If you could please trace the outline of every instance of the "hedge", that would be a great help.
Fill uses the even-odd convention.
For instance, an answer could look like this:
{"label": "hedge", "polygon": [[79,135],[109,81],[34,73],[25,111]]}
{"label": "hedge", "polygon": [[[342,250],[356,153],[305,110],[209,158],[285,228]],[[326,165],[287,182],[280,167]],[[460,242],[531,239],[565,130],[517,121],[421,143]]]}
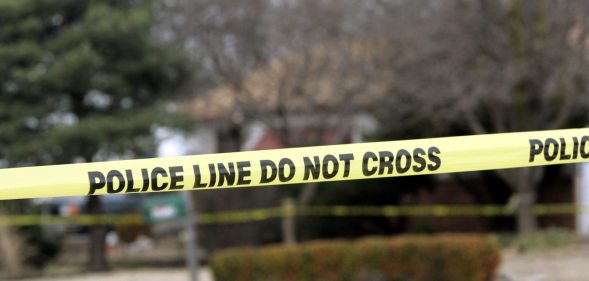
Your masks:
{"label": "hedge", "polygon": [[223,250],[213,256],[211,265],[217,281],[310,281],[314,280],[329,281],[385,280],[392,281],[486,281],[491,280],[500,262],[500,251],[497,243],[490,238],[476,235],[452,235],[446,234],[431,236],[400,236],[389,238],[367,238],[355,241],[332,240],[311,242],[295,246],[285,246],[279,245],[256,248],[247,248]]}

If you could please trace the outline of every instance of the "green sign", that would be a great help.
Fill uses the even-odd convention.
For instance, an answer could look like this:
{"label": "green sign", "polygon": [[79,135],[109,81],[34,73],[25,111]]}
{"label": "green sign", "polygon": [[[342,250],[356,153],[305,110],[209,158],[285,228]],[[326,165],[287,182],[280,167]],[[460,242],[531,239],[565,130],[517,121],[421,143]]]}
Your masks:
{"label": "green sign", "polygon": [[187,215],[185,203],[180,193],[174,193],[176,194],[149,197],[145,198],[142,203],[142,213],[145,221],[149,223],[168,221],[176,220],[187,217]]}

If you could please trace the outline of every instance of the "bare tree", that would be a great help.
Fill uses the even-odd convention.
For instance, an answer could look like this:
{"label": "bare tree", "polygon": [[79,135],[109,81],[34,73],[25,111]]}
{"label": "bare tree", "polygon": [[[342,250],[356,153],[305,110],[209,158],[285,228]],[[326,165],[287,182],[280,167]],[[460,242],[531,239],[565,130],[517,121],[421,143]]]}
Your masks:
{"label": "bare tree", "polygon": [[[341,143],[349,140],[352,121],[355,115],[372,110],[375,103],[387,90],[385,81],[390,80],[390,72],[382,55],[389,54],[386,42],[374,35],[381,26],[372,19],[376,16],[386,16],[376,8],[376,1],[331,0],[325,1],[306,0],[290,1],[213,1],[209,0],[185,1],[179,0],[170,4],[176,18],[169,24],[169,28],[179,42],[192,42],[195,51],[209,59],[209,65],[218,80],[220,87],[190,105],[190,111],[198,120],[207,119],[201,115],[215,110],[223,115],[225,129],[233,130],[234,134],[222,134],[221,143],[237,139],[243,119],[261,121],[286,147],[324,144],[328,138],[330,143]],[[315,195],[317,184],[307,184],[298,195],[297,205],[307,205]]]}
{"label": "bare tree", "polygon": [[[189,46],[199,55],[207,58],[211,69],[221,87],[209,93],[219,104],[219,110],[228,113],[221,135],[224,150],[237,150],[240,137],[241,120],[259,120],[276,133],[285,146],[319,145],[336,127],[340,136],[345,136],[351,115],[364,111],[371,111],[390,120],[400,120],[391,125],[400,130],[414,129],[424,122],[429,122],[428,132],[443,131],[454,125],[463,126],[474,133],[538,130],[583,125],[585,121],[587,68],[587,21],[582,14],[588,4],[582,1],[464,0],[429,1],[376,0],[364,1],[338,0],[318,1],[310,0],[288,1],[253,0],[249,1],[175,0],[168,6],[176,12],[168,27],[176,40]],[[517,210],[518,229],[522,232],[534,231],[537,226],[532,212],[537,187],[543,175],[543,168],[496,171],[498,175],[513,189]],[[298,203],[305,204],[313,197],[316,187],[310,184],[299,194]],[[200,114],[216,104],[211,100],[192,107],[195,114]]]}
{"label": "bare tree", "polygon": [[[394,63],[396,78],[391,89],[395,96],[422,108],[412,115],[413,120],[431,120],[434,128],[446,128],[451,124],[463,124],[472,132],[478,134],[501,132],[553,129],[571,126],[584,126],[587,119],[589,69],[587,65],[588,21],[584,14],[588,10],[589,1],[538,1],[450,0],[437,7],[420,35],[410,42],[412,52],[407,52],[402,64]],[[538,228],[532,207],[536,201],[536,191],[544,172],[543,167],[506,170],[498,170],[497,174],[513,189],[513,202],[517,203],[517,228],[519,232],[532,232]]]}

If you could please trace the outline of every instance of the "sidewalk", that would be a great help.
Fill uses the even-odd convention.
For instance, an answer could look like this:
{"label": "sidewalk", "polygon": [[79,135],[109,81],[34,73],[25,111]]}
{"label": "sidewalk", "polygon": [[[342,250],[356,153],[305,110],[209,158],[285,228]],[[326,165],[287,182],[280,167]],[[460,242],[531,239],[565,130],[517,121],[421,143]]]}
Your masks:
{"label": "sidewalk", "polygon": [[[161,280],[170,281],[187,281],[189,277],[188,271],[181,269],[157,269],[153,270],[147,269],[140,269],[136,270],[117,271],[104,273],[95,273],[72,276],[73,277],[62,276],[46,278],[24,279],[22,281],[59,281],[63,280],[70,281],[163,281]],[[199,277],[198,281],[213,281],[212,272],[207,268],[202,268],[199,273]]]}

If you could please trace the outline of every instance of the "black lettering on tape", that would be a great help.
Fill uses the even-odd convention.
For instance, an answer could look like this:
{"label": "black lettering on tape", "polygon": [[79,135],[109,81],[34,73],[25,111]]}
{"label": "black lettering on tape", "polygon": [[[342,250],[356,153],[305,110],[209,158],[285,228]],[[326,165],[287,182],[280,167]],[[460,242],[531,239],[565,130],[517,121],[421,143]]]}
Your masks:
{"label": "black lettering on tape", "polygon": [[[328,179],[334,178],[337,174],[339,170],[339,162],[337,158],[333,155],[329,154],[323,158],[322,168],[322,172],[323,178]],[[331,171],[330,172],[330,167],[332,167]]]}
{"label": "black lettering on tape", "polygon": [[277,176],[277,166],[273,161],[269,160],[260,160],[261,175],[260,182],[261,183],[269,183],[275,180]]}
{"label": "black lettering on tape", "polygon": [[552,161],[556,159],[559,149],[559,145],[557,141],[555,139],[551,138],[547,138],[545,142],[544,155],[545,160],[548,161]]}
{"label": "black lettering on tape", "polygon": [[429,171],[433,171],[437,170],[441,167],[442,163],[441,158],[437,155],[441,154],[441,152],[439,148],[434,146],[428,149],[428,160],[434,164],[428,164],[428,169]]}
{"label": "black lettering on tape", "polygon": [[143,179],[143,185],[141,191],[144,192],[149,190],[150,184],[150,177],[147,169],[143,168],[141,171]]}
{"label": "black lettering on tape", "polygon": [[313,157],[313,163],[308,156],[303,158],[305,168],[304,172],[304,176],[303,178],[304,180],[308,180],[311,175],[314,180],[318,179],[320,175],[321,166],[320,159],[317,155]]}
{"label": "black lettering on tape", "polygon": [[138,192],[141,190],[138,188],[134,188],[134,180],[132,172],[132,170],[128,169],[126,170],[127,184],[127,188],[126,193],[131,193]]}
{"label": "black lettering on tape", "polygon": [[[295,175],[296,169],[294,163],[291,159],[286,158],[282,158],[279,162],[279,166],[278,177],[280,182],[287,182],[291,180]],[[287,169],[284,167],[288,167],[288,174],[287,176],[286,171]]]}
{"label": "black lettering on tape", "polygon": [[96,171],[90,171],[89,173],[88,171],[89,185],[89,191],[88,195],[96,194],[95,193],[96,191],[105,187],[106,183],[106,179],[104,175],[100,172]]}
{"label": "black lettering on tape", "polygon": [[560,142],[560,155],[559,159],[562,160],[567,160],[571,159],[571,154],[566,154],[566,142],[564,138],[559,138]]}
{"label": "black lettering on tape", "polygon": [[[208,170],[202,174],[200,165],[193,165],[192,169],[194,173],[194,188],[215,187],[237,185],[248,185],[252,183],[252,173],[261,175],[260,183],[267,184],[276,181],[289,182],[295,179],[305,181],[329,180],[336,178],[349,178],[352,172],[359,173],[356,169],[360,161],[354,162],[354,153],[335,153],[302,157],[304,173],[300,176],[301,167],[297,167],[292,159],[283,158],[276,162],[269,160],[260,160],[259,171],[256,165],[253,172],[251,161],[215,163],[208,164]],[[144,168],[136,170],[129,169],[104,171],[91,171],[87,172],[89,186],[88,195],[100,193],[130,193],[146,191],[181,190],[185,187],[183,166],[170,166],[165,169],[161,167],[150,169]],[[425,171],[433,172],[439,170],[442,166],[442,158],[446,157],[437,146],[406,149],[374,151],[366,151],[362,156],[361,168],[363,177],[373,177],[377,175],[404,174],[409,172],[418,173]],[[540,161],[561,161],[568,162],[582,158],[589,159],[589,136],[570,136],[566,133],[561,137],[557,136],[549,138],[533,139],[524,138],[528,140],[529,146],[528,162],[535,162],[537,157],[545,159]],[[521,166],[521,163],[505,163],[507,165]],[[488,168],[498,167],[494,161]],[[514,144],[511,149],[518,149],[518,145]],[[463,157],[464,155],[458,154],[454,157]],[[140,174],[143,183],[139,183]]]}
{"label": "black lettering on tape", "polygon": [[349,177],[350,174],[351,164],[350,165],[351,160],[354,160],[354,156],[352,153],[348,153],[346,154],[340,154],[339,157],[340,161],[343,161],[344,163],[344,167],[343,178],[345,178]]}
{"label": "black lettering on tape", "polygon": [[194,183],[193,188],[200,188],[207,187],[207,184],[203,183],[202,180],[202,174],[201,174],[199,165],[193,165],[193,170],[195,178],[195,182]]}
{"label": "black lettering on tape", "polygon": [[577,159],[578,155],[579,141],[577,137],[573,137],[573,159]]}
{"label": "black lettering on tape", "polygon": [[252,180],[248,178],[251,176],[251,170],[250,172],[251,165],[250,161],[241,161],[236,163],[237,169],[238,170],[237,185],[241,185],[250,184]]}
{"label": "black lettering on tape", "polygon": [[225,181],[227,181],[227,185],[234,185],[236,176],[235,171],[234,164],[230,162],[229,164],[228,162],[228,167],[227,169],[223,163],[217,163],[217,167],[219,172],[219,181],[218,186],[221,186],[225,184]]}
{"label": "black lettering on tape", "polygon": [[163,178],[168,177],[166,170],[161,167],[156,167],[152,170],[151,174],[152,190],[155,191],[161,191],[165,190],[168,186],[168,182],[162,182],[160,186],[160,184],[158,184],[158,176],[160,176]]}
{"label": "black lettering on tape", "polygon": [[426,161],[424,157],[422,156],[426,154],[426,153],[424,149],[420,148],[416,148],[413,152],[413,161],[417,164],[413,165],[413,171],[416,172],[422,172],[426,167]]}
{"label": "black lettering on tape", "polygon": [[397,173],[402,174],[406,173],[410,168],[412,163],[411,159],[411,155],[408,151],[404,149],[400,149],[397,153],[395,164]]}
{"label": "black lettering on tape", "polygon": [[183,167],[181,166],[173,166],[169,168],[170,172],[170,190],[179,190],[183,189],[184,185],[180,183],[184,180],[184,176],[180,174],[183,173]]}
{"label": "black lettering on tape", "polygon": [[535,156],[541,154],[544,148],[543,142],[538,139],[529,139],[530,149],[529,157],[529,161],[530,163],[534,161]]}
{"label": "black lettering on tape", "polygon": [[377,166],[373,166],[369,168],[370,163],[369,162],[371,159],[373,163],[374,162],[378,161],[378,158],[376,154],[372,152],[365,152],[363,156],[362,163],[362,171],[364,176],[371,176],[375,174],[377,172],[378,168]]}
{"label": "black lettering on tape", "polygon": [[379,154],[379,167],[378,174],[381,175],[386,172],[385,171],[385,167],[387,170],[386,174],[392,174],[394,168],[393,167],[394,156],[392,152],[388,151],[380,151]]}
{"label": "black lettering on tape", "polygon": [[580,153],[582,158],[585,159],[589,158],[589,151],[586,151],[586,146],[588,141],[589,143],[589,136],[584,136],[581,138]]}
{"label": "black lettering on tape", "polygon": [[217,174],[215,168],[214,164],[208,164],[209,172],[210,177],[208,186],[211,187],[215,186]]}
{"label": "black lettering on tape", "polygon": [[[125,179],[122,173],[117,170],[113,170],[109,171],[106,178],[107,182],[107,193],[111,194],[118,193],[124,190],[125,186]],[[115,189],[114,179],[116,178],[118,186]]]}

